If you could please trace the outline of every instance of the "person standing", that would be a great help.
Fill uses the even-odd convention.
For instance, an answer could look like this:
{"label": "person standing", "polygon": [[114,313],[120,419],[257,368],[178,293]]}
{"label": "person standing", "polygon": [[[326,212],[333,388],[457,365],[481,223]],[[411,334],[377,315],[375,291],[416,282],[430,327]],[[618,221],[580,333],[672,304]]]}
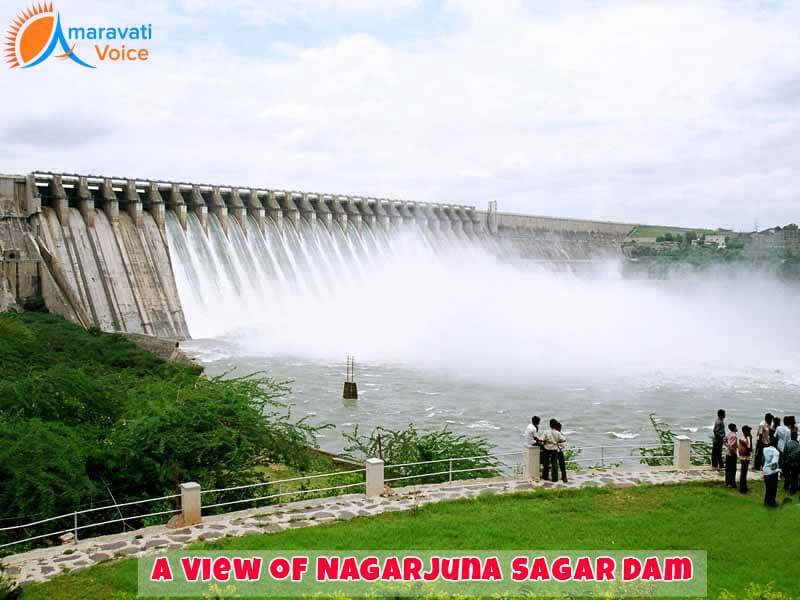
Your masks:
{"label": "person standing", "polygon": [[728,432],[726,438],[726,449],[725,470],[726,486],[735,489],[736,485],[736,478],[737,456],[738,449],[737,426],[733,422],[728,425]]}
{"label": "person standing", "polygon": [[784,489],[791,495],[795,494],[800,484],[800,443],[798,443],[798,431],[796,427],[793,427],[790,434],[790,439],[786,444],[782,457],[784,462]]}
{"label": "person standing", "polygon": [[540,450],[540,467],[543,460],[543,454],[541,440],[539,436],[539,425],[541,420],[539,416],[533,416],[530,423],[527,425],[523,434],[525,447],[530,448],[538,447]]}
{"label": "person standing", "polygon": [[770,433],[770,428],[772,424],[773,416],[771,413],[766,413],[764,418],[758,427],[756,437],[756,452],[754,470],[759,471],[762,469],[763,463],[763,451],[765,447],[769,445]]}
{"label": "person standing", "polygon": [[778,464],[780,454],[775,445],[774,437],[768,446],[764,448],[763,453],[764,460],[763,469],[763,475],[765,490],[764,505],[771,507],[777,507],[776,497],[778,484],[778,478],[780,471]]}
{"label": "person standing", "polygon": [[713,436],[712,455],[711,459],[713,468],[720,469],[723,467],[723,463],[722,452],[726,434],[724,420],[726,415],[725,410],[719,409],[717,413],[717,418],[714,423],[712,432]]}
{"label": "person standing", "polygon": [[558,432],[556,431],[557,419],[550,419],[549,423],[550,427],[549,431],[545,432],[542,439],[544,453],[543,466],[543,479],[554,481],[558,481]]}
{"label": "person standing", "polygon": [[525,443],[525,447],[532,448],[542,445],[538,435],[539,430],[540,418],[539,416],[533,416],[531,419],[531,423],[527,425],[524,433]]}
{"label": "person standing", "polygon": [[[557,422],[556,427],[556,434],[555,439],[557,447],[557,453],[556,455],[561,475],[561,481],[567,484],[566,464],[565,460],[566,438],[562,432],[562,426],[560,422]],[[554,476],[557,475],[554,468],[553,470]]]}
{"label": "person standing", "polygon": [[748,470],[752,453],[752,442],[751,427],[747,425],[742,427],[742,435],[739,439],[738,444],[738,453],[740,465],[740,472],[739,491],[744,494],[748,493],[747,480]]}
{"label": "person standing", "polygon": [[782,423],[780,419],[776,417],[775,421],[777,422],[775,428],[776,447],[781,454],[779,460],[779,465],[782,470],[783,468],[785,447],[787,442],[790,440],[790,430],[785,421]]}

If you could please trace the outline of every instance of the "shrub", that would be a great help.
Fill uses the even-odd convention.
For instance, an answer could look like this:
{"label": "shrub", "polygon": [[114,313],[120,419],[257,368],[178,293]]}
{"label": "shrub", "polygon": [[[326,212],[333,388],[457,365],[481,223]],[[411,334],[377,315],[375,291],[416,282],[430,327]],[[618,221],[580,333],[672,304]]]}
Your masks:
{"label": "shrub", "polygon": [[[351,434],[344,433],[344,437],[350,444],[345,450],[345,456],[361,461],[367,458],[381,457],[386,462],[386,478],[404,477],[398,485],[442,482],[451,480],[498,476],[501,472],[501,463],[498,459],[488,456],[494,448],[484,437],[470,437],[453,433],[446,427],[438,431],[420,433],[412,424],[403,430],[392,430],[378,427],[368,435],[360,434],[357,425]],[[409,463],[428,463],[396,467],[390,465],[405,465]]]}
{"label": "shrub", "polygon": [[[648,416],[659,439],[660,446],[652,449],[643,448],[639,449],[641,463],[650,466],[666,466],[674,464],[674,440],[676,436],[670,429],[668,425],[658,420],[653,413]],[[711,463],[711,443],[694,441],[691,445],[690,462],[694,465],[703,465]]]}
{"label": "shrub", "polygon": [[[292,418],[289,406],[283,402],[288,386],[258,374],[233,379],[205,378],[198,367],[168,363],[141,349],[122,336],[87,331],[57,316],[26,312],[0,315],[0,458],[0,517],[25,522],[87,508],[174,494],[180,483],[194,479],[205,488],[228,487],[261,479],[258,469],[266,463],[279,462],[303,471],[311,465],[309,446],[315,446],[315,427]],[[27,532],[15,531],[8,541],[74,527],[71,514],[66,520],[53,521]],[[125,517],[174,508],[174,501],[161,505],[137,505],[125,508]],[[113,509],[78,518],[84,524],[120,517]],[[119,524],[89,531],[93,534],[119,530]]]}

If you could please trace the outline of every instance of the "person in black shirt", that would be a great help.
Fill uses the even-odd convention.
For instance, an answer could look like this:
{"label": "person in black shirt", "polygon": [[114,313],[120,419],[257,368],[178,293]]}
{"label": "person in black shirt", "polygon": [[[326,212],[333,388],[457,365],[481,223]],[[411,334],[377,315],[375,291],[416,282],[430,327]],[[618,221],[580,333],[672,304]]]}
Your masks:
{"label": "person in black shirt", "polygon": [[713,468],[721,469],[724,465],[722,452],[726,434],[724,421],[726,414],[725,410],[721,409],[717,412],[717,418],[713,427],[713,436],[712,455],[711,459]]}

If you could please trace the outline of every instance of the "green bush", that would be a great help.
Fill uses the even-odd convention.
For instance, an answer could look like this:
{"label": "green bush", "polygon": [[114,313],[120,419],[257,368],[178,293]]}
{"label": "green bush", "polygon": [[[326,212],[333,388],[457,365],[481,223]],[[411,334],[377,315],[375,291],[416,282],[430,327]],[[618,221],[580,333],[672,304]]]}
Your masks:
{"label": "green bush", "polygon": [[0,472],[0,518],[18,518],[27,520],[30,516],[43,514],[48,517],[67,512],[91,499],[97,491],[86,470],[87,442],[73,428],[59,423],[45,422],[38,419],[24,420],[0,420]]}
{"label": "green bush", "polygon": [[[397,486],[441,482],[450,480],[480,478],[500,475],[502,466],[498,459],[488,456],[495,449],[484,437],[471,437],[455,434],[445,427],[438,431],[421,433],[412,424],[403,430],[394,430],[378,427],[368,435],[360,434],[357,425],[351,434],[344,434],[350,445],[345,448],[345,455],[360,462],[368,458],[381,457],[387,466],[385,470],[385,478],[405,477],[396,484]],[[408,463],[429,463],[397,467],[390,466]],[[428,461],[442,461],[432,463]]]}
{"label": "green bush", "polygon": [[[309,467],[317,429],[300,420],[293,420],[288,405],[283,402],[288,386],[259,374],[231,379],[203,377],[199,367],[168,363],[137,347],[123,336],[85,330],[55,315],[26,312],[0,315],[0,459],[0,517],[12,524],[71,512],[75,510],[177,493],[181,482],[196,480],[205,488],[234,486],[260,479],[259,467],[276,461],[302,471]],[[0,533],[2,542],[73,527],[72,517],[66,522],[58,521],[11,535]],[[169,503],[163,506],[146,505],[127,507],[126,516],[175,508]],[[84,524],[119,517],[113,509],[78,518]],[[92,535],[109,531],[89,530]]]}
{"label": "green bush", "polygon": [[[674,464],[674,441],[676,434],[671,431],[668,424],[658,420],[653,413],[648,416],[659,439],[660,446],[655,448],[639,448],[641,464],[651,466],[666,466]],[[697,466],[711,464],[711,443],[695,441],[691,443],[690,463]]]}

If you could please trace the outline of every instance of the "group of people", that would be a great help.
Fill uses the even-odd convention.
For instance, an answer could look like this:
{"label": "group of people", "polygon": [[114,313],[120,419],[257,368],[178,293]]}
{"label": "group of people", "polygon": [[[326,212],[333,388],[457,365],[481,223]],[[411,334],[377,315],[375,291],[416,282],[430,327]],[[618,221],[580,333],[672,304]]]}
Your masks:
{"label": "group of people", "polygon": [[800,447],[797,424],[794,416],[786,416],[782,419],[767,413],[759,425],[756,434],[756,444],[753,448],[752,427],[744,425],[739,436],[737,425],[732,422],[725,426],[726,411],[720,408],[713,426],[712,467],[725,470],[726,485],[731,488],[736,488],[737,459],[740,465],[739,492],[747,493],[747,478],[750,461],[755,451],[754,470],[763,472],[765,487],[764,505],[773,507],[777,506],[776,498],[779,478],[782,473],[785,490],[791,495],[795,493],[800,485]]}
{"label": "group of people", "polygon": [[528,447],[539,447],[541,451],[541,478],[545,480],[558,481],[560,472],[561,481],[567,483],[565,451],[567,439],[562,432],[562,424],[557,419],[549,419],[549,430],[540,434],[539,427],[541,420],[539,416],[533,416],[525,431],[525,442]]}

